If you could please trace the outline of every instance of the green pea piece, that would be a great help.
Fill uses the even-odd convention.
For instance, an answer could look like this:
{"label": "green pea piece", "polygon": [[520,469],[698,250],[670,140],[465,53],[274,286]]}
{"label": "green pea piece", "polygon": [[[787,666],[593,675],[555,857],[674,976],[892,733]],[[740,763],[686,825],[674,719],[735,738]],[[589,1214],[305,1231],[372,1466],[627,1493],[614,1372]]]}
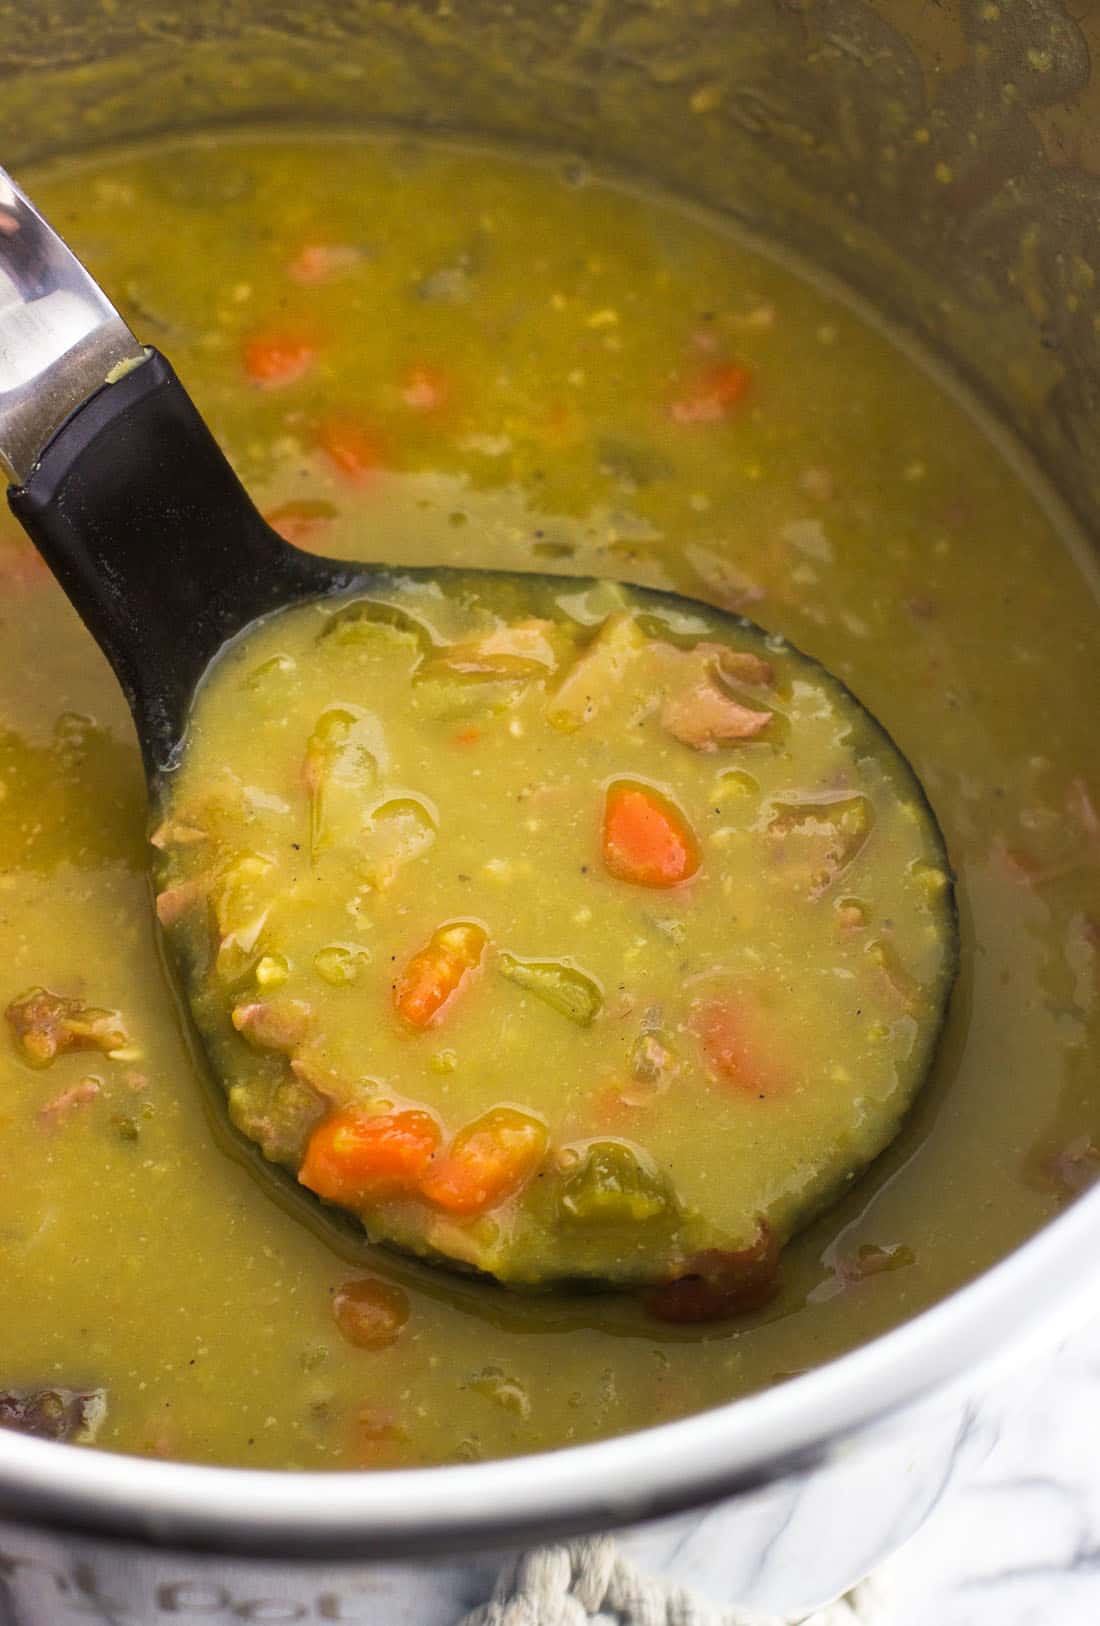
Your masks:
{"label": "green pea piece", "polygon": [[497,968],[502,976],[579,1025],[587,1027],[592,1023],[602,1007],[602,996],[595,981],[577,968],[560,961],[524,961],[506,951],[499,951],[496,961]]}
{"label": "green pea piece", "polygon": [[559,1202],[562,1215],[572,1221],[587,1224],[637,1224],[663,1217],[671,1206],[671,1195],[656,1169],[644,1162],[635,1150],[623,1142],[608,1140],[591,1143],[579,1163],[563,1182]]}
{"label": "green pea piece", "polygon": [[418,656],[427,650],[430,641],[426,630],[415,618],[398,608],[366,601],[358,601],[331,618],[321,635],[322,641],[349,647],[358,646],[368,651],[389,645],[391,650],[401,647]]}
{"label": "green pea piece", "polygon": [[370,964],[372,957],[370,950],[358,944],[337,942],[326,945],[315,954],[313,962],[314,969],[325,982],[334,987],[345,986],[356,981],[364,967]]}

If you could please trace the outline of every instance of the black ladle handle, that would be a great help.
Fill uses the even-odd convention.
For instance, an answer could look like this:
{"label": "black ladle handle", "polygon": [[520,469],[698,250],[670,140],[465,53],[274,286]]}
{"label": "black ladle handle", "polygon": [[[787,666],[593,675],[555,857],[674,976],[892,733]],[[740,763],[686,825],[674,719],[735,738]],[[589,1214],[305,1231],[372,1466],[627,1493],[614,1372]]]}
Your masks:
{"label": "black ladle handle", "polygon": [[25,484],[8,489],[9,503],[112,665],[134,713],[148,770],[154,776],[169,768],[182,739],[194,690],[219,649],[253,619],[292,601],[341,586],[339,569],[287,545],[262,519],[168,362],[155,350],[143,362],[114,383],[103,387],[72,415],[45,448]]}
{"label": "black ladle handle", "polygon": [[110,661],[133,711],[150,780],[170,768],[182,739],[194,690],[219,649],[249,622],[281,605],[336,589],[355,572],[308,556],[284,542],[260,516],[165,358],[140,344],[93,279],[8,175],[0,168],[0,460],[15,476],[8,502]]}

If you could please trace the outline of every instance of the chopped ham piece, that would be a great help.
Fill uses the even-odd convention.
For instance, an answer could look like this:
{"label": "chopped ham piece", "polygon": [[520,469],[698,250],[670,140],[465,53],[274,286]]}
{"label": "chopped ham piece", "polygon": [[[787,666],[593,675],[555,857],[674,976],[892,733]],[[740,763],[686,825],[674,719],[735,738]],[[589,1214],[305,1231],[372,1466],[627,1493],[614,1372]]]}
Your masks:
{"label": "chopped ham piece", "polygon": [[705,681],[666,702],[661,714],[661,726],[677,739],[696,750],[713,752],[721,742],[756,738],[771,721],[772,713],[768,711],[755,711],[745,707],[725,694],[713,683]]}
{"label": "chopped ham piece", "polygon": [[774,683],[774,669],[770,662],[754,652],[734,649],[724,644],[703,640],[687,650],[669,642],[655,641],[649,645],[648,652],[658,672],[669,682],[679,681],[685,684],[710,678],[719,678],[732,684],[741,683],[756,687],[771,687]]}
{"label": "chopped ham piece", "polygon": [[765,827],[777,873],[792,889],[814,898],[822,897],[855,859],[869,838],[875,822],[874,806],[867,797],[858,795],[825,800],[798,802],[778,800],[773,803]]}
{"label": "chopped ham piece", "polygon": [[232,1022],[237,1031],[258,1048],[273,1050],[289,1054],[301,1043],[307,1032],[312,1014],[311,1007],[303,1001],[287,1000],[279,1003],[254,1001],[236,1006],[232,1013]]}
{"label": "chopped ham piece", "polygon": [[37,1115],[39,1121],[44,1127],[55,1128],[78,1107],[90,1103],[100,1095],[102,1087],[99,1080],[89,1076],[63,1091],[40,1109]]}
{"label": "chopped ham piece", "polygon": [[0,1427],[37,1438],[58,1441],[73,1440],[91,1444],[106,1415],[108,1398],[102,1389],[80,1391],[61,1387],[48,1389],[0,1391]]}
{"label": "chopped ham piece", "polygon": [[166,928],[175,924],[199,899],[204,893],[204,889],[198,880],[192,879],[166,889],[156,896],[156,912],[160,924]]}
{"label": "chopped ham piece", "polygon": [[69,1051],[93,1049],[108,1053],[130,1046],[130,1037],[117,1011],[89,1007],[83,1000],[65,998],[35,987],[11,1003],[5,1013],[15,1039],[25,1060],[38,1067],[48,1066],[58,1055]]}

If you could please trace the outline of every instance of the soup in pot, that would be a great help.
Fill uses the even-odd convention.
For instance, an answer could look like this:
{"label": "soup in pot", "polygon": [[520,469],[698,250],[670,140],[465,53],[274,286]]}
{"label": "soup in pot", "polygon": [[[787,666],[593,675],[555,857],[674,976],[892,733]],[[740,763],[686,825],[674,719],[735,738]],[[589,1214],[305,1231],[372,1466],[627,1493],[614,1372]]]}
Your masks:
{"label": "soup in pot", "polygon": [[[1099,639],[1094,576],[1031,474],[938,375],[842,296],[719,221],[567,164],[393,138],[286,133],[220,138],[102,155],[21,177],[145,339],[168,352],[268,519],[295,543],[338,557],[529,572],[541,602],[492,610],[511,630],[491,672],[455,671],[487,628],[464,623],[414,653],[359,604],[298,612],[222,663],[202,700],[194,759],[226,739],[251,832],[233,856],[289,863],[294,843],[338,871],[340,819],[370,820],[373,876],[308,898],[266,942],[230,913],[269,872],[241,871],[218,932],[162,896],[203,877],[202,845],[220,841],[217,809],[188,807],[188,773],[150,848],[139,754],[110,672],[12,520],[0,521],[0,840],[0,1003],[8,1012],[0,1075],[9,1172],[0,1187],[0,1249],[9,1306],[0,1340],[0,1423],[131,1452],[252,1466],[361,1468],[466,1461],[590,1440],[721,1403],[839,1354],[931,1304],[1026,1238],[1096,1172],[1100,819],[1088,737]],[[944,855],[901,757],[879,739],[869,758],[900,790],[876,803],[851,762],[773,785],[775,722],[807,670],[785,641],[837,674],[884,725],[929,792],[958,881],[962,969],[936,1062],[897,1140],[823,1213],[811,1178],[777,1231],[804,1223],[767,1288],[710,1319],[659,1315],[650,1295],[581,1291],[569,1281],[583,1235],[601,1281],[665,1273],[673,1216],[707,1203],[690,1180],[766,1182],[778,1142],[746,1155],[748,1106],[789,1123],[792,1095],[750,1101],[736,1080],[806,1067],[795,1007],[754,988],[751,1043],[727,1014],[732,922],[704,886],[746,855],[736,908],[805,926],[784,964],[856,972],[879,1005],[866,1028],[913,1024],[900,1093],[877,1127],[853,1105],[875,1082],[839,995],[808,1025],[840,1068],[839,1176],[881,1147],[923,1078],[951,965]],[[572,616],[552,578],[581,573],[694,596],[768,629],[729,647],[761,661],[754,674],[684,666],[728,624],[636,628],[658,673],[636,691],[644,742],[626,762],[626,704],[565,731],[546,719],[573,663],[634,601]],[[340,1188],[318,1128],[366,1096],[331,1084],[342,1058],[262,1042],[272,1013],[355,1012],[359,999],[391,1020],[369,1116],[420,1111],[430,1148],[411,1197]],[[199,1064],[157,950],[153,865],[169,930],[194,933],[197,982],[234,1052],[237,1134]],[[543,1056],[610,1033],[620,1023],[582,1121],[550,1120],[556,1097],[504,1088],[509,1023]],[[493,1111],[528,1114],[530,1156],[506,1197],[465,1214],[474,1132]],[[374,660],[391,696],[390,772],[356,798],[334,765],[374,704],[347,684]],[[756,736],[721,735],[676,705],[680,685],[710,684],[723,704],[764,718]],[[347,1207],[381,1237],[555,1290],[521,1294],[372,1245]],[[917,810],[900,867],[870,875],[867,797],[878,833],[906,802]],[[494,809],[527,786],[589,798],[555,820],[552,796],[503,829]],[[741,1210],[714,1210],[728,1250],[752,1250],[762,1197],[753,1189]],[[309,1069],[320,1062],[289,1135],[267,1095]],[[555,1189],[540,1222],[500,1232],[542,1169]],[[323,630],[333,686],[302,695],[294,673]],[[931,933],[925,969],[893,951],[909,908]],[[676,1099],[670,1066],[702,1082],[689,1118],[655,1130]],[[304,1199],[253,1142],[329,1201]],[[545,726],[540,774],[523,756]],[[680,1134],[708,1141],[697,1169]]]}

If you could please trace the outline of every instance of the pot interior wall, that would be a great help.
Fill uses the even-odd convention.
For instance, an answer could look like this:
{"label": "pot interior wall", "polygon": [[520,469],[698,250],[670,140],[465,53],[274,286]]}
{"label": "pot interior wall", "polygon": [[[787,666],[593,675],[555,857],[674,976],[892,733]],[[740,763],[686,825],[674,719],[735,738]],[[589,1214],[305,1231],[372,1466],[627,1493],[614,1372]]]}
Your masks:
{"label": "pot interior wall", "polygon": [[1088,526],[1100,520],[1100,181],[1099,89],[1089,86],[1090,44],[1100,44],[1100,19],[1073,20],[1059,0],[875,0],[461,0],[312,0],[199,0],[134,8],[96,0],[15,0],[4,7],[0,117],[5,162],[14,167],[51,152],[228,121],[396,122],[555,146],[643,176],[730,213],[823,265],[941,352],[1020,433]]}

